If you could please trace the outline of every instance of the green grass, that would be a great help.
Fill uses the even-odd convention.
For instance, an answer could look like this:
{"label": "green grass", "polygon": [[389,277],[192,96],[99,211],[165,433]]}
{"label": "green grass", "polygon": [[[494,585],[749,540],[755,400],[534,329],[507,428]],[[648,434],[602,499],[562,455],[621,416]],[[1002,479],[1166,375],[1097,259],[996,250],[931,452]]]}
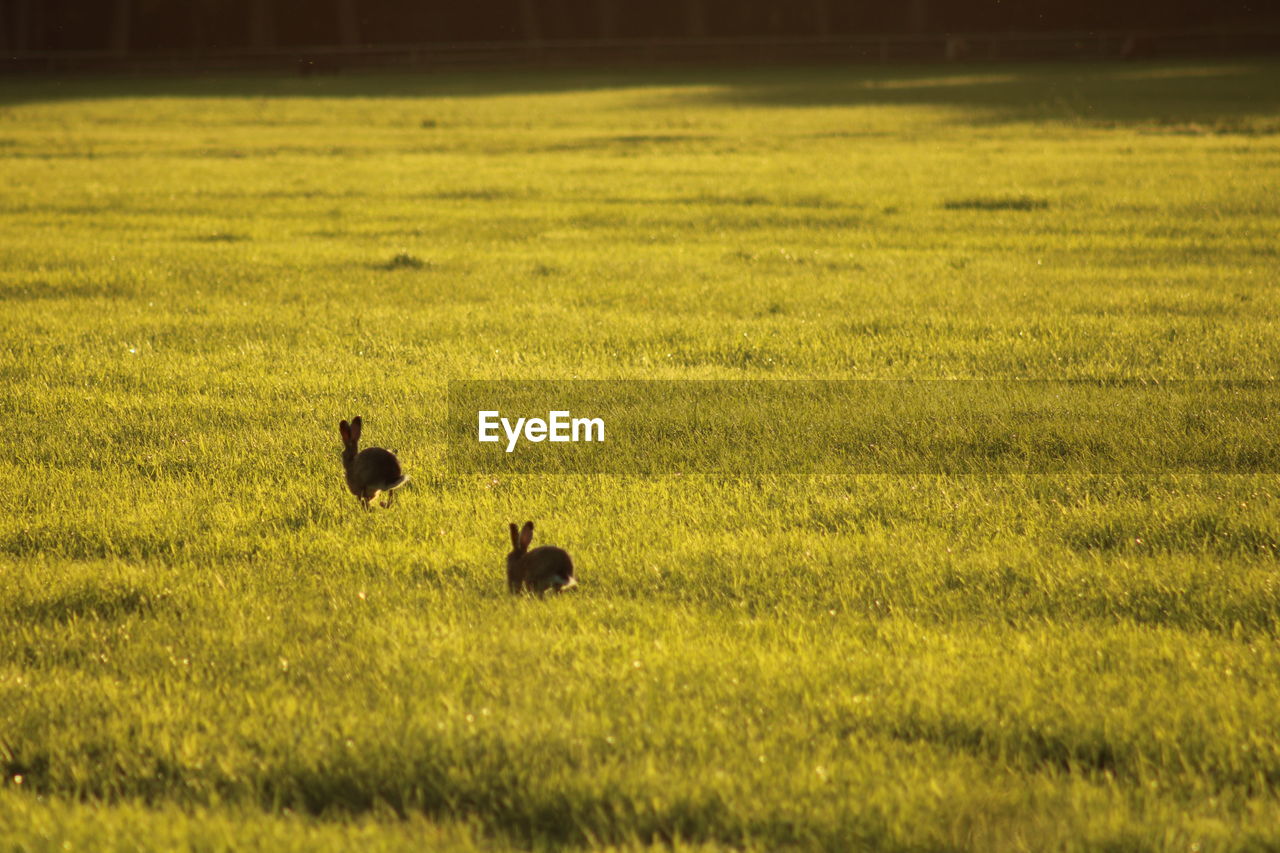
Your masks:
{"label": "green grass", "polygon": [[[448,379],[825,378],[1275,379],[1280,368],[1280,65],[1222,64],[480,73],[382,78],[0,79],[0,848],[445,849],[675,846],[913,850],[1270,849],[1280,845],[1280,477],[1274,474],[1071,474],[1028,476],[452,476],[444,463],[443,414]],[[367,442],[397,449],[414,481],[391,510],[362,513],[341,483],[336,422],[362,413]],[[506,522],[526,519],[577,559],[582,589],[554,600],[514,600],[505,593]]]}

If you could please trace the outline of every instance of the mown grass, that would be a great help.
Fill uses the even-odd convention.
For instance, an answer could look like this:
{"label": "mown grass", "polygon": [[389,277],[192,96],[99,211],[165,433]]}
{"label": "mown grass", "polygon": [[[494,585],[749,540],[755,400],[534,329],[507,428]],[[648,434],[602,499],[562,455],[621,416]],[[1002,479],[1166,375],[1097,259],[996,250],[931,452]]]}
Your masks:
{"label": "mown grass", "polygon": [[[1276,378],[1280,67],[1244,64],[486,74],[387,77],[0,80],[0,509],[0,843],[11,848],[508,848],[680,846],[854,849],[1261,849],[1280,845],[1279,480],[1275,474],[1119,473],[1001,476],[459,476],[448,473],[440,441],[450,378]],[[513,600],[504,592],[505,524],[527,518],[576,557],[583,588],[553,601]],[[368,441],[398,450],[414,481],[392,510],[364,514],[341,485],[336,421],[360,412]]]}

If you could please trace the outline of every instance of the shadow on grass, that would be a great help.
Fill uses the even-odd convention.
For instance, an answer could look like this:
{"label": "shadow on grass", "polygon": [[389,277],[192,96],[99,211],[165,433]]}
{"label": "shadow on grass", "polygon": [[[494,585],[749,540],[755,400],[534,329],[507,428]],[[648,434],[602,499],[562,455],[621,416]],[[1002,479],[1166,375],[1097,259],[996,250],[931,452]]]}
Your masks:
{"label": "shadow on grass", "polygon": [[982,197],[951,200],[942,203],[945,210],[1012,210],[1025,211],[1046,209],[1048,204],[1047,200],[1021,196],[1014,197]]}
{"label": "shadow on grass", "polygon": [[18,624],[43,623],[66,623],[77,619],[93,618],[112,621],[134,614],[150,615],[158,605],[157,597],[140,588],[116,583],[93,584],[83,583],[47,595],[23,598],[6,606],[0,614]]}
{"label": "shadow on grass", "polygon": [[[738,808],[718,792],[657,791],[641,786],[606,782],[557,790],[555,785],[542,786],[521,770],[529,755],[512,755],[513,764],[462,778],[454,766],[473,767],[488,760],[481,755],[451,757],[431,752],[432,743],[407,746],[408,761],[390,770],[386,763],[354,762],[344,756],[305,764],[275,764],[265,757],[256,774],[228,775],[216,767],[195,768],[146,745],[123,761],[115,755],[116,744],[87,745],[96,772],[71,785],[65,777],[58,754],[0,741],[0,778],[22,777],[24,788],[46,798],[74,796],[87,802],[109,804],[132,800],[155,806],[171,800],[186,806],[206,806],[213,802],[278,813],[285,809],[328,821],[386,812],[403,819],[417,813],[432,819],[462,820],[482,827],[504,846],[538,850],[622,845],[626,846],[721,845],[740,850],[753,841],[772,850],[804,846],[815,849],[913,849],[896,842],[886,821],[875,810],[841,816],[829,823],[797,824],[793,811],[785,807],[754,811]],[[552,746],[549,768],[557,766]]]}
{"label": "shadow on grass", "polygon": [[1151,123],[1177,125],[1179,130],[1194,132],[1232,126],[1245,120],[1273,118],[1280,109],[1280,62],[1190,63],[1130,64],[1108,63],[979,66],[857,70],[799,78],[759,79],[692,97],[711,103],[791,107],[888,106],[945,106],[980,115],[988,121],[1087,120],[1118,125]]}
{"label": "shadow on grass", "polygon": [[[328,77],[221,75],[87,77],[83,76],[0,78],[0,105],[114,98],[375,98],[400,99],[548,94],[661,87],[675,90],[653,94],[652,107],[745,107],[940,106],[956,108],[982,121],[1083,120],[1116,125],[1154,123],[1181,132],[1280,132],[1280,61],[1257,60],[1224,62],[1076,63],[782,67],[585,70],[484,70],[390,74],[360,73]],[[431,119],[421,125],[430,133],[438,124]]]}

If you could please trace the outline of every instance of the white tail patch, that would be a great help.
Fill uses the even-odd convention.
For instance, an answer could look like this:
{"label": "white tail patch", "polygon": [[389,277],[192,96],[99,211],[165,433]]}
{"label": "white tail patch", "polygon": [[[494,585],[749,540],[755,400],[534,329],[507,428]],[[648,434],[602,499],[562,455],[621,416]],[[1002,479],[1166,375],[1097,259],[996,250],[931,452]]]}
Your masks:
{"label": "white tail patch", "polygon": [[555,576],[553,579],[553,586],[559,590],[565,590],[576,586],[577,584],[576,578],[572,576],[566,579],[560,576]]}

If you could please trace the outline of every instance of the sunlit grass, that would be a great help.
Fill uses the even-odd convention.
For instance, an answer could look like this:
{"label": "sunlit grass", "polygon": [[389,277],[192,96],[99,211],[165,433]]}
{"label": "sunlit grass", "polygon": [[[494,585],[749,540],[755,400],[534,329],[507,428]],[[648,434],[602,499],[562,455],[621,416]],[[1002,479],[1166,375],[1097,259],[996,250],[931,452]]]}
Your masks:
{"label": "sunlit grass", "polygon": [[[1279,478],[1199,474],[972,477],[449,476],[441,448],[446,381],[469,378],[1276,378],[1280,158],[1275,65],[1187,65],[480,74],[403,77],[0,80],[0,847],[448,848],[683,845],[899,849],[1248,849],[1280,845]],[[506,523],[527,519],[576,558],[582,589],[551,601],[512,601],[505,591]],[[367,441],[396,450],[413,480],[392,510],[364,514],[342,484],[336,422],[362,413]]]}

